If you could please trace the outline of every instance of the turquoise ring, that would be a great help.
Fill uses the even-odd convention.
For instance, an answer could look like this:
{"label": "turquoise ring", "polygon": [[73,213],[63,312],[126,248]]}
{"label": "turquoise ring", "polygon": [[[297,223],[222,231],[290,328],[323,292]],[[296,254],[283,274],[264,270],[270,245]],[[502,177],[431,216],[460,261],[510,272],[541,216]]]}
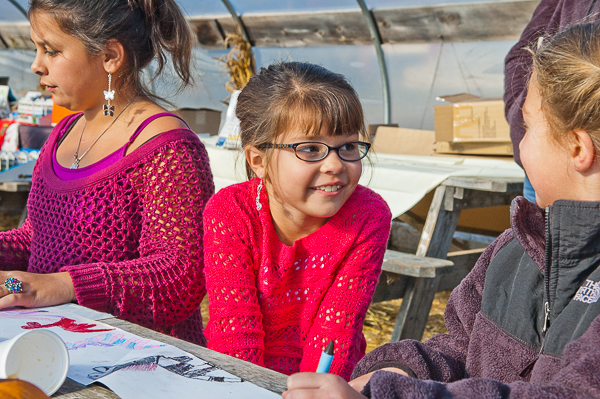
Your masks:
{"label": "turquoise ring", "polygon": [[23,289],[22,288],[22,282],[19,280],[15,278],[7,278],[4,283],[5,288],[11,293],[15,294],[16,293],[22,293]]}

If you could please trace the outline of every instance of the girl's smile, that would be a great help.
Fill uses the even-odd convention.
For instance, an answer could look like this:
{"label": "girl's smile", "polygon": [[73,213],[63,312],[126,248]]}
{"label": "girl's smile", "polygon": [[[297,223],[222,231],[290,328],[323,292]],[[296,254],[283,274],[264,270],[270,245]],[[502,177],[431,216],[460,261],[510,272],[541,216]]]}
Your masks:
{"label": "girl's smile", "polygon": [[[267,192],[273,221],[283,242],[288,244],[315,231],[326,223],[330,217],[337,213],[356,188],[362,172],[362,161],[343,161],[335,151],[331,151],[324,159],[316,162],[307,162],[297,158],[293,149],[289,148],[276,149],[268,169],[268,175]],[[287,143],[291,143],[311,141],[323,143],[333,147],[344,144],[359,141],[358,133],[345,136],[330,136],[323,134],[318,136],[308,137],[303,133],[292,133],[280,138]]]}

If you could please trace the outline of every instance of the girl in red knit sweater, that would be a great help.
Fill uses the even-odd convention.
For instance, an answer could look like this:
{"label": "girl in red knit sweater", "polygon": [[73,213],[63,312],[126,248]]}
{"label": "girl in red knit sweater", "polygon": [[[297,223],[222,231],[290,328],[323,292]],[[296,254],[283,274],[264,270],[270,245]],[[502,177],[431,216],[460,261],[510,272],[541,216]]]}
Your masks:
{"label": "girl in red knit sweater", "polygon": [[204,212],[205,269],[210,316],[207,328],[208,347],[221,352],[288,374],[300,371],[315,371],[321,353],[331,340],[335,341],[335,357],[330,371],[347,379],[355,365],[365,353],[366,342],[362,333],[362,324],[377,283],[390,229],[391,215],[387,205],[379,195],[358,184],[362,169],[361,160],[367,155],[370,145],[358,96],[344,77],[319,66],[303,63],[283,63],[268,67],[252,78],[239,96],[236,113],[241,122],[241,136],[249,181],[225,188],[211,198]]}
{"label": "girl in red knit sweater", "polygon": [[199,306],[205,291],[202,263],[202,209],[214,191],[207,153],[197,137],[178,116],[166,112],[143,81],[144,69],[155,59],[156,76],[161,74],[169,58],[183,87],[192,82],[190,66],[194,37],[175,0],[30,0],[31,37],[37,51],[31,68],[50,91],[56,104],[80,112],[66,117],[54,128],[36,163],[27,205],[28,217],[21,228],[0,233],[0,309],[9,306],[41,307],[76,301],[80,304],[200,344],[205,343]]}

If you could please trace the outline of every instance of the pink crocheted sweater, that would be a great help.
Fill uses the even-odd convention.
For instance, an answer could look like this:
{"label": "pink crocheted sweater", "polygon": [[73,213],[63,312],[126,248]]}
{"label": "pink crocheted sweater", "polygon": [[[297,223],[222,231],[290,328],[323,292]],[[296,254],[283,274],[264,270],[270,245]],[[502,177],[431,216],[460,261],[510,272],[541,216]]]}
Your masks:
{"label": "pink crocheted sweater", "polygon": [[287,374],[302,371],[315,372],[321,354],[330,340],[335,340],[335,356],[330,372],[348,379],[356,363],[365,355],[366,343],[362,331],[362,325],[378,279],[390,229],[391,215],[388,206],[380,196],[367,188],[359,186],[342,207],[326,224],[313,233],[289,246],[281,242],[273,226],[265,190],[261,190],[262,210],[256,211],[257,178],[251,181],[231,186],[221,190],[211,198],[204,213],[205,268],[210,317],[207,328],[208,348]]}
{"label": "pink crocheted sweater", "polygon": [[5,270],[20,270],[37,273],[69,272],[73,282],[78,303],[89,308],[110,313],[120,318],[200,344],[205,344],[199,305],[205,294],[203,270],[202,211],[214,188],[208,157],[202,144],[190,129],[176,129],[160,134],[117,162],[89,177],[70,181],[59,180],[52,167],[52,148],[69,117],[65,117],[55,128],[41,152],[34,169],[32,185],[27,205],[28,218],[22,227],[0,234],[0,269]]}

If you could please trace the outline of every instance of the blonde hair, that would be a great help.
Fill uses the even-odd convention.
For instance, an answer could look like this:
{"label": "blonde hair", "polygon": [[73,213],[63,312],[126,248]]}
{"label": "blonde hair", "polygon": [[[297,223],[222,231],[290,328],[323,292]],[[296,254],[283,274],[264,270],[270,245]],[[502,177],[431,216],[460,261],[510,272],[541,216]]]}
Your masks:
{"label": "blonde hair", "polygon": [[582,130],[588,133],[593,142],[597,154],[600,153],[600,23],[588,23],[569,27],[550,38],[544,39],[538,50],[532,50],[533,56],[533,76],[542,100],[542,111],[548,123],[551,132],[558,141],[574,130]]}

